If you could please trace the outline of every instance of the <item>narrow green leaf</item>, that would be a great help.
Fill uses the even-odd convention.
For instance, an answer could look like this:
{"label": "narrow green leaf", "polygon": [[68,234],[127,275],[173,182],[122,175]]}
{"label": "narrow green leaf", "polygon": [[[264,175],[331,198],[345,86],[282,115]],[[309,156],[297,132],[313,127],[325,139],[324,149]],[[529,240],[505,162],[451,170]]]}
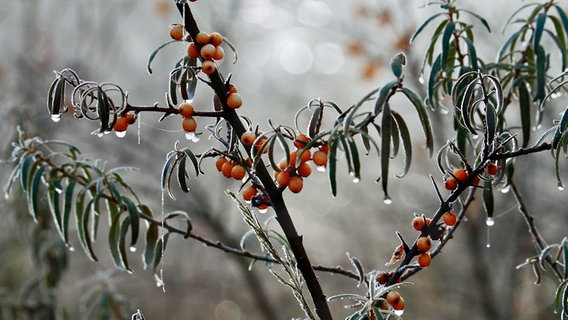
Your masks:
{"label": "narrow green leaf", "polygon": [[99,117],[100,127],[100,132],[105,132],[109,130],[110,109],[111,109],[108,101],[108,97],[101,87],[97,87],[97,112]]}
{"label": "narrow green leaf", "polygon": [[348,253],[347,254],[348,258],[351,263],[355,268],[357,271],[359,278],[359,284],[363,283],[363,282],[365,279],[365,275],[363,267],[361,263],[357,258],[352,256]]}
{"label": "narrow green leaf", "polygon": [[35,154],[28,154],[21,163],[22,163],[20,167],[20,180],[23,191],[28,190],[28,186],[30,182],[34,172],[34,168],[37,162],[35,160]]}
{"label": "narrow green leaf", "polygon": [[492,218],[494,213],[494,204],[493,187],[491,179],[484,182],[483,197],[483,205],[486,212],[487,218]]}
{"label": "narrow green leaf", "polygon": [[554,16],[549,16],[554,25],[556,34],[546,29],[545,30],[551,37],[557,45],[562,59],[562,70],[566,70],[567,65],[568,61],[568,57],[566,53],[567,50],[566,37],[562,24],[558,19],[558,18]]}
{"label": "narrow green leaf", "polygon": [[521,122],[521,127],[523,138],[522,147],[527,147],[530,140],[531,126],[531,105],[532,103],[528,89],[525,83],[521,82],[517,87],[518,91],[519,103]]}
{"label": "narrow green leaf", "polygon": [[546,60],[547,62],[546,54],[542,46],[538,46],[536,49],[536,88],[535,93],[533,99],[535,101],[543,101],[545,96],[546,74]]}
{"label": "narrow green leaf", "polygon": [[71,180],[67,186],[65,192],[63,204],[62,226],[63,238],[64,242],[69,245],[68,233],[69,225],[69,219],[73,202],[73,197],[74,189],[76,184],[76,180]]}
{"label": "narrow green leaf", "polygon": [[391,132],[391,116],[390,107],[388,102],[386,102],[383,107],[382,113],[381,126],[381,152],[381,180],[384,196],[385,201],[389,200],[390,198],[387,191],[388,187],[388,175],[390,156]]}
{"label": "narrow green leaf", "polygon": [[147,64],[147,70],[149,74],[152,74],[151,64],[158,52],[166,46],[170,44],[179,41],[173,40],[171,40],[161,45],[149,55],[148,61]]}
{"label": "narrow green leaf", "polygon": [[188,188],[186,179],[188,178],[188,174],[186,168],[186,161],[187,157],[185,155],[181,157],[181,158],[178,165],[177,176],[178,183],[182,191],[186,193],[189,192],[189,188]]}
{"label": "narrow green leaf", "polygon": [[403,170],[401,174],[397,175],[397,177],[401,178],[405,176],[408,172],[411,164],[412,156],[412,143],[409,131],[407,126],[404,120],[400,114],[394,111],[390,111],[399,129],[400,136],[402,140],[402,144],[404,149],[405,155],[405,160]]}
{"label": "narrow green leaf", "polygon": [[488,32],[492,32],[491,31],[490,27],[487,21],[482,17],[476,13],[472,11],[466,9],[460,8],[461,13],[462,12],[466,12],[473,16],[480,21],[487,30]]}
{"label": "narrow green leaf", "polygon": [[438,13],[428,18],[414,33],[411,37],[409,41],[411,44],[419,34],[423,31],[426,26],[436,18],[445,14],[446,13]]}
{"label": "narrow green leaf", "polygon": [[390,63],[391,69],[395,77],[399,78],[402,74],[403,70],[403,68],[406,64],[406,58],[405,53],[401,52],[391,58]]}
{"label": "narrow green leaf", "polygon": [[[345,158],[347,164],[348,172],[350,175],[353,171],[353,168],[351,156],[350,149],[345,136],[339,136],[338,139],[342,147],[344,152]],[[349,138],[351,137],[349,136],[348,136]]]}
{"label": "narrow green leaf", "polygon": [[468,48],[469,55],[470,65],[473,70],[477,70],[479,68],[477,59],[478,60],[476,51],[475,46],[471,40],[467,38],[463,38],[463,39],[466,44]]}
{"label": "narrow green leaf", "polygon": [[493,142],[495,136],[497,123],[497,117],[495,109],[491,103],[489,102],[490,103],[485,103],[485,108],[486,116],[485,121],[486,129],[487,143],[490,144]]}
{"label": "narrow green leaf", "polygon": [[65,237],[63,233],[63,228],[62,224],[60,204],[59,195],[60,189],[55,187],[57,186],[52,181],[49,185],[47,189],[47,201],[52,218],[58,233],[62,240],[65,241]]}
{"label": "narrow green leaf", "polygon": [[563,241],[563,251],[564,269],[564,279],[568,279],[568,243],[567,241]]}
{"label": "narrow green leaf", "polygon": [[83,206],[87,189],[83,188],[78,194],[75,206],[76,210],[76,216],[77,230],[79,234],[79,239],[82,246],[85,252],[90,259],[94,261],[98,260],[93,250],[92,245],[91,238],[89,234],[89,220],[93,199],[89,200],[85,206]]}
{"label": "narrow green leaf", "polygon": [[399,84],[399,80],[395,80],[388,83],[381,88],[379,92],[379,95],[375,103],[374,111],[374,114],[379,114],[382,110],[384,104],[388,101],[389,95],[391,91],[395,86]]}
{"label": "narrow green leaf", "polygon": [[125,269],[128,273],[133,273],[133,272],[129,266],[126,245],[126,236],[130,227],[130,216],[126,218],[125,218],[120,228],[120,236],[118,245],[120,257],[123,265],[124,265]]}
{"label": "narrow green leaf", "polygon": [[323,110],[322,106],[318,105],[312,112],[312,114],[309,121],[308,130],[308,136],[313,139],[319,132],[320,131],[321,123],[323,115]]}
{"label": "narrow green leaf", "polygon": [[355,180],[359,181],[361,177],[360,172],[360,166],[361,168],[357,145],[352,137],[347,137],[347,141],[349,145],[349,150],[351,155],[350,157],[352,161],[353,167],[353,171],[350,172],[350,176],[351,174]]}
{"label": "narrow green leaf", "polygon": [[455,23],[451,22],[449,22],[446,26],[442,37],[442,41],[441,66],[442,69],[446,69],[448,62],[450,47],[451,38],[455,27]]}
{"label": "narrow green leaf", "polygon": [[420,98],[414,92],[407,88],[403,88],[402,91],[408,98],[415,108],[418,114],[426,139],[426,146],[429,151],[429,157],[432,157],[433,153],[434,146],[434,142],[433,133],[426,107],[422,102]]}
{"label": "narrow green leaf", "polygon": [[168,91],[169,93],[168,97],[170,100],[171,104],[176,105],[177,105],[178,101],[177,96],[177,90],[178,84],[176,80],[179,76],[180,72],[178,69],[174,69],[170,74],[170,78],[168,86]]}
{"label": "narrow green leaf", "polygon": [[540,41],[542,37],[543,32],[546,19],[547,16],[546,13],[541,13],[537,15],[534,32],[533,37],[533,41],[532,45],[536,52],[537,49],[540,45]]}
{"label": "narrow green leaf", "polygon": [[161,186],[162,190],[166,190],[168,194],[171,199],[175,200],[175,196],[173,194],[171,190],[171,176],[176,163],[178,160],[178,155],[177,151],[169,153],[166,161],[162,170],[161,179]]}
{"label": "narrow green leaf", "polygon": [[143,255],[144,269],[148,269],[153,263],[155,247],[159,237],[159,229],[157,224],[151,223],[148,227],[146,234],[146,240],[144,253]]}
{"label": "narrow green leaf", "polygon": [[431,68],[429,77],[428,82],[427,93],[428,91],[428,98],[429,104],[432,110],[436,110],[436,106],[434,102],[435,101],[436,87],[436,79],[440,70],[442,56],[438,55]]}
{"label": "narrow green leaf", "polygon": [[567,130],[562,133],[562,134],[559,140],[558,139],[559,145],[556,147],[554,159],[555,161],[555,172],[557,180],[557,185],[559,189],[564,190],[564,186],[561,177],[559,159],[560,161],[560,157],[561,147],[568,138],[568,130]]}
{"label": "narrow green leaf", "polygon": [[561,138],[564,133],[567,129],[568,125],[568,106],[564,111],[562,115],[561,119],[556,129],[555,135],[553,139],[552,144],[553,148],[559,148],[558,146]]}
{"label": "narrow green leaf", "polygon": [[121,255],[119,246],[120,246],[121,227],[120,218],[120,214],[112,220],[109,232],[108,239],[109,249],[114,263],[116,268],[121,271],[126,271],[127,268],[123,260]]}
{"label": "narrow green leaf", "polygon": [[473,116],[475,112],[475,108],[470,104],[472,104],[471,99],[472,101],[474,95],[478,80],[473,80],[467,87],[464,94],[463,99],[460,105],[461,113],[461,119],[465,128],[469,130],[471,134],[475,135],[477,134],[472,122]]}
{"label": "narrow green leaf", "polygon": [[567,313],[564,309],[565,305],[568,304],[564,296],[566,291],[568,288],[568,279],[565,278],[559,285],[556,291],[555,296],[555,310],[560,312],[563,313]]}
{"label": "narrow green leaf", "polygon": [[191,220],[189,216],[186,212],[178,210],[172,212],[167,214],[164,218],[164,221],[167,222],[167,220],[179,218],[181,217],[186,223],[186,231],[184,235],[185,238],[189,237],[190,234],[192,230],[192,225]]}
{"label": "narrow green leaf", "polygon": [[54,97],[55,89],[61,81],[62,81],[60,77],[58,77],[51,83],[47,96],[47,109],[50,115],[54,114],[53,113],[53,109]]}
{"label": "narrow green leaf", "polygon": [[139,212],[136,205],[130,198],[126,197],[122,197],[122,203],[126,206],[129,216],[131,228],[131,240],[130,245],[133,246],[137,243],[138,235],[139,237],[140,219]]}
{"label": "narrow green leaf", "polygon": [[199,163],[197,158],[193,152],[188,148],[184,148],[180,150],[180,151],[184,153],[186,157],[187,157],[190,159],[196,174],[196,176],[199,176],[200,171],[199,170]]}
{"label": "narrow green leaf", "polygon": [[153,258],[154,258],[153,263],[153,269],[156,270],[160,263],[163,257],[163,254],[165,251],[169,237],[170,233],[166,233],[161,237],[159,238],[154,249],[154,253]]}
{"label": "narrow green leaf", "polygon": [[[505,54],[510,47],[512,52],[513,50],[512,45],[517,41],[518,37],[522,35],[525,32],[524,28],[513,33],[503,44],[499,51],[497,59],[497,62],[502,62]],[[510,58],[512,59],[512,55]]]}
{"label": "narrow green leaf", "polygon": [[[400,147],[400,135],[398,125],[394,119],[394,117],[391,122],[391,137],[392,141],[391,146],[391,156],[390,154],[391,159],[394,159],[398,154]],[[391,115],[392,117],[393,110],[391,110]]]}
{"label": "narrow green leaf", "polygon": [[52,97],[51,110],[51,115],[59,115],[64,107],[65,100],[64,98],[65,80],[62,78],[58,78],[56,81],[55,90]]}
{"label": "narrow green leaf", "polygon": [[336,139],[335,139],[328,141],[329,147],[329,157],[328,162],[329,178],[332,195],[334,198],[337,194],[337,182],[336,177],[337,155],[337,151],[338,143]]}
{"label": "narrow green leaf", "polygon": [[40,165],[40,168],[34,173],[31,184],[29,185],[29,189],[27,192],[28,208],[33,219],[37,224],[37,219],[39,211],[38,209],[39,203],[39,189],[45,167]]}

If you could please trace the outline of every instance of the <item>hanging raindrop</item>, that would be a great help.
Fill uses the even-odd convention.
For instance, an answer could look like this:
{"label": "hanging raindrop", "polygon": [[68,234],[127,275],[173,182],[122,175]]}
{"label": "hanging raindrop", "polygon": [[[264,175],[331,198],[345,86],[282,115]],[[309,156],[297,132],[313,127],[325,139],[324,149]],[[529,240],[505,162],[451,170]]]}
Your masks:
{"label": "hanging raindrop", "polygon": [[384,203],[388,205],[392,204],[392,199],[389,197],[385,197],[384,202]]}
{"label": "hanging raindrop", "polygon": [[194,139],[196,135],[195,136],[195,132],[185,132],[185,136],[187,140],[192,140]]}
{"label": "hanging raindrop", "polygon": [[136,253],[137,248],[134,246],[132,246],[128,249],[130,249],[130,251],[134,253],[135,251]]}
{"label": "hanging raindrop", "polygon": [[423,75],[420,75],[419,80],[418,78],[419,83],[424,84],[425,81]]}
{"label": "hanging raindrop", "polygon": [[501,193],[505,193],[504,194],[509,192],[510,190],[510,186],[508,185],[500,189]]}
{"label": "hanging raindrop", "polygon": [[360,182],[360,178],[356,177],[354,178],[353,179],[353,183],[359,183]]}
{"label": "hanging raindrop", "polygon": [[485,223],[486,221],[486,225],[489,227],[491,227],[495,225],[495,220],[491,217],[487,217]]}
{"label": "hanging raindrop", "polygon": [[61,120],[61,114],[53,114],[52,113],[51,118],[52,121],[57,123],[58,122]]}
{"label": "hanging raindrop", "polygon": [[402,316],[404,312],[404,309],[400,310],[394,310],[394,313],[398,316]]}
{"label": "hanging raindrop", "polygon": [[116,136],[119,138],[124,138],[126,135],[126,131],[115,131]]}
{"label": "hanging raindrop", "polygon": [[258,211],[259,209],[259,213],[264,214],[268,212],[268,208],[259,208]]}
{"label": "hanging raindrop", "polygon": [[326,167],[324,166],[317,166],[316,169],[318,172],[324,172],[326,171]]}
{"label": "hanging raindrop", "polygon": [[564,191],[565,189],[564,185],[560,183],[558,185],[558,190],[560,191]]}
{"label": "hanging raindrop", "polygon": [[193,138],[190,140],[195,143],[196,143],[200,141],[200,139],[199,135],[195,134]]}

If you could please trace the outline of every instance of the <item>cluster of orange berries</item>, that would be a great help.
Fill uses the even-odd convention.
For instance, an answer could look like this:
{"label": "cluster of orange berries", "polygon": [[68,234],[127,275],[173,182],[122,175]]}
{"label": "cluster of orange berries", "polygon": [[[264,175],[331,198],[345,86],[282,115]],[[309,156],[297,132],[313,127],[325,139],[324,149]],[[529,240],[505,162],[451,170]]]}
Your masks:
{"label": "cluster of orange berries", "polygon": [[[446,190],[452,190],[456,189],[459,184],[467,183],[470,174],[467,170],[463,169],[455,169],[449,177],[445,179],[444,183]],[[498,166],[494,162],[489,162],[485,169],[488,174],[493,176],[497,174],[499,170]],[[474,186],[478,184],[480,180],[479,176],[474,176],[476,177],[471,178],[470,184]]]}
{"label": "cluster of orange berries", "polygon": [[278,170],[275,171],[274,176],[276,181],[280,187],[287,188],[294,193],[299,193],[303,188],[303,179],[309,177],[312,172],[312,167],[309,161],[310,159],[317,167],[325,167],[327,163],[327,157],[328,147],[326,143],[313,153],[304,147],[310,142],[310,138],[303,134],[297,134],[294,140],[294,145],[297,149],[291,152],[290,153],[288,158],[282,159],[278,165]]}
{"label": "cluster of orange berries", "polygon": [[124,137],[126,131],[129,125],[134,124],[136,120],[136,116],[130,113],[124,113],[122,116],[118,117],[115,123],[113,128],[116,133],[118,137]]}
{"label": "cluster of orange berries", "polygon": [[223,41],[223,37],[220,33],[214,32],[210,34],[203,32],[199,32],[193,42],[188,43],[187,52],[188,56],[192,58],[202,58],[202,71],[206,74],[210,75],[216,71],[216,65],[214,61],[224,59],[224,51],[221,45]]}
{"label": "cluster of orange berries", "polygon": [[241,180],[245,177],[246,173],[246,168],[242,165],[237,162],[228,159],[224,156],[222,156],[217,158],[216,162],[216,166],[217,170],[223,174],[226,178],[232,178],[236,180]]}
{"label": "cluster of orange berries", "polygon": [[184,102],[179,106],[178,110],[179,114],[183,117],[182,123],[182,127],[185,132],[195,132],[197,125],[196,121],[193,117],[194,112],[194,108],[192,104],[188,102]]}

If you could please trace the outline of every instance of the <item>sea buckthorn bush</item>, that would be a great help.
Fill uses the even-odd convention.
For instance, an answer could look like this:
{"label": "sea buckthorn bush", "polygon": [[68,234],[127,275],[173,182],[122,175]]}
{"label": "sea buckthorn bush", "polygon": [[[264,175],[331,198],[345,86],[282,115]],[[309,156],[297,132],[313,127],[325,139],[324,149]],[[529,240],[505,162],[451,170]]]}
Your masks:
{"label": "sea buckthorn bush", "polygon": [[[82,155],[76,145],[30,136],[20,129],[11,154],[12,172],[7,181],[6,196],[11,196],[18,187],[22,191],[31,216],[39,223],[50,221],[56,230],[64,251],[71,249],[70,226],[75,223],[79,244],[92,261],[100,259],[93,246],[98,234],[104,232],[115,269],[132,274],[131,258],[141,249],[144,267],[153,271],[158,286],[164,286],[163,260],[171,241],[194,241],[250,261],[264,262],[277,282],[287,287],[298,303],[297,315],[313,319],[398,319],[416,303],[405,296],[413,280],[435,268],[446,247],[464,234],[480,215],[490,229],[502,210],[496,203],[510,191],[516,211],[529,228],[524,236],[534,244],[533,256],[522,257],[518,268],[532,268],[539,284],[544,276],[554,280],[556,291],[550,293],[550,314],[562,319],[568,318],[568,240],[554,239],[548,245],[537,225],[539,215],[523,195],[516,182],[530,179],[541,184],[555,184],[560,191],[564,190],[562,179],[568,147],[568,107],[559,107],[566,94],[568,62],[568,18],[561,2],[553,0],[522,4],[505,23],[505,38],[492,57],[481,56],[478,45],[495,30],[495,24],[455,0],[436,1],[423,8],[432,14],[396,46],[400,51],[387,60],[389,78],[348,106],[341,106],[330,97],[309,99],[286,124],[267,119],[266,123],[255,123],[247,116],[259,109],[236,89],[247,86],[224,70],[232,55],[238,69],[238,43],[233,44],[222,32],[200,30],[202,20],[193,14],[202,1],[173,1],[182,19],[163,26],[166,42],[149,55],[147,72],[166,46],[181,44],[182,53],[172,64],[164,102],[147,105],[133,105],[122,85],[85,80],[70,67],[57,72],[47,92],[47,112],[55,123],[68,114],[97,124],[94,134],[102,138],[110,132],[122,138],[144,113],[161,114],[160,122],[175,116],[181,123],[182,138],[165,157],[157,189],[172,200],[191,192],[191,184],[207,185],[207,176],[219,175],[228,178],[226,195],[249,228],[237,247],[212,240],[194,231],[191,214],[183,210],[154,213],[123,175],[124,167],[110,168]],[[347,266],[330,267],[318,263],[305,245],[289,207],[289,198],[316,191],[311,181],[318,175],[326,178],[330,194],[335,197],[347,188],[341,181],[346,176],[356,184],[362,180],[376,180],[382,200],[369,206],[386,206],[397,200],[416,196],[397,187],[403,195],[393,200],[391,186],[408,177],[417,161],[431,163],[438,170],[429,172],[430,196],[438,202],[436,208],[421,207],[420,212],[396,213],[405,218],[405,226],[393,226],[392,256],[368,270],[370,257],[347,254]],[[552,182],[515,171],[518,159],[545,155],[557,180]],[[329,292],[319,274],[324,272],[354,280],[350,292]],[[347,53],[364,58],[372,43],[349,40]],[[419,67],[412,70],[407,50],[418,41],[424,49]],[[374,61],[365,68],[362,78],[371,79],[377,67]],[[348,311],[336,316],[330,306],[345,303]],[[384,12],[378,14],[380,24],[397,24]],[[194,101],[196,94],[206,95],[210,105],[200,105]],[[450,264],[442,265],[447,273],[466,274]],[[131,319],[143,319],[142,311],[130,310]],[[99,230],[100,220],[109,220],[109,230]],[[394,162],[401,164],[402,172],[392,176]],[[448,126],[435,126],[443,113]],[[367,170],[366,162],[374,162],[377,171]],[[49,210],[40,210],[44,200]],[[264,224],[264,215],[274,215]],[[252,241],[258,249],[248,249]]]}

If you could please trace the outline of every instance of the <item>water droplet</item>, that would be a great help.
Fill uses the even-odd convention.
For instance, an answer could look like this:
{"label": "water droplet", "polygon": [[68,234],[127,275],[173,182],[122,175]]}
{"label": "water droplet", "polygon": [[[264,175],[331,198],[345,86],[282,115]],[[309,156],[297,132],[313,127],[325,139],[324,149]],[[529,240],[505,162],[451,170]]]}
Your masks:
{"label": "water droplet", "polygon": [[126,134],[126,131],[115,131],[116,136],[119,138],[124,138]]}
{"label": "water droplet", "polygon": [[449,108],[444,106],[445,107],[440,108],[440,112],[444,115],[448,114],[449,112]]}
{"label": "water droplet", "polygon": [[485,224],[489,227],[491,227],[495,225],[495,221],[492,217],[488,217],[485,222],[487,223]]}
{"label": "water droplet", "polygon": [[477,140],[479,137],[479,135],[477,134],[473,134],[472,137],[472,139]]}
{"label": "water droplet", "polygon": [[189,140],[193,140],[195,137],[195,132],[186,132],[185,135],[186,139]]}
{"label": "water droplet", "polygon": [[7,192],[4,194],[4,198],[7,200],[8,200],[10,196],[9,195]]}
{"label": "water droplet", "polygon": [[404,312],[404,309],[400,310],[394,310],[395,315],[400,316],[402,316]]}
{"label": "water droplet", "polygon": [[565,190],[565,186],[564,188],[563,184],[559,183],[561,184],[558,184],[558,190],[560,191],[564,191]]}
{"label": "water droplet", "polygon": [[418,78],[419,83],[424,84],[425,81],[423,75],[420,75],[419,80]]}
{"label": "water droplet", "polygon": [[360,182],[360,178],[356,177],[354,178],[353,179],[353,183],[359,183]]}
{"label": "water droplet", "polygon": [[259,209],[259,213],[264,214],[268,212],[268,208],[259,208],[258,211]]}
{"label": "water droplet", "polygon": [[384,203],[388,205],[392,204],[392,199],[389,197],[385,197],[384,202]]}
{"label": "water droplet", "polygon": [[192,142],[196,143],[200,141],[200,137],[196,134],[191,140]]}
{"label": "water droplet", "polygon": [[54,122],[59,122],[61,119],[61,114],[52,114],[51,116],[51,120]]}
{"label": "water droplet", "polygon": [[509,192],[510,190],[510,186],[508,185],[500,189],[501,193],[505,193],[504,194]]}
{"label": "water droplet", "polygon": [[96,133],[97,137],[99,137],[99,138],[104,136],[104,133],[99,131],[99,132]]}
{"label": "water droplet", "polygon": [[486,245],[486,248],[490,248],[491,246],[490,242],[489,244],[488,242]]}
{"label": "water droplet", "polygon": [[134,246],[132,246],[128,249],[130,249],[130,251],[134,253],[135,251],[136,253],[137,248]]}
{"label": "water droplet", "polygon": [[326,171],[326,167],[324,166],[317,166],[317,168],[316,168],[318,172],[324,172]]}

